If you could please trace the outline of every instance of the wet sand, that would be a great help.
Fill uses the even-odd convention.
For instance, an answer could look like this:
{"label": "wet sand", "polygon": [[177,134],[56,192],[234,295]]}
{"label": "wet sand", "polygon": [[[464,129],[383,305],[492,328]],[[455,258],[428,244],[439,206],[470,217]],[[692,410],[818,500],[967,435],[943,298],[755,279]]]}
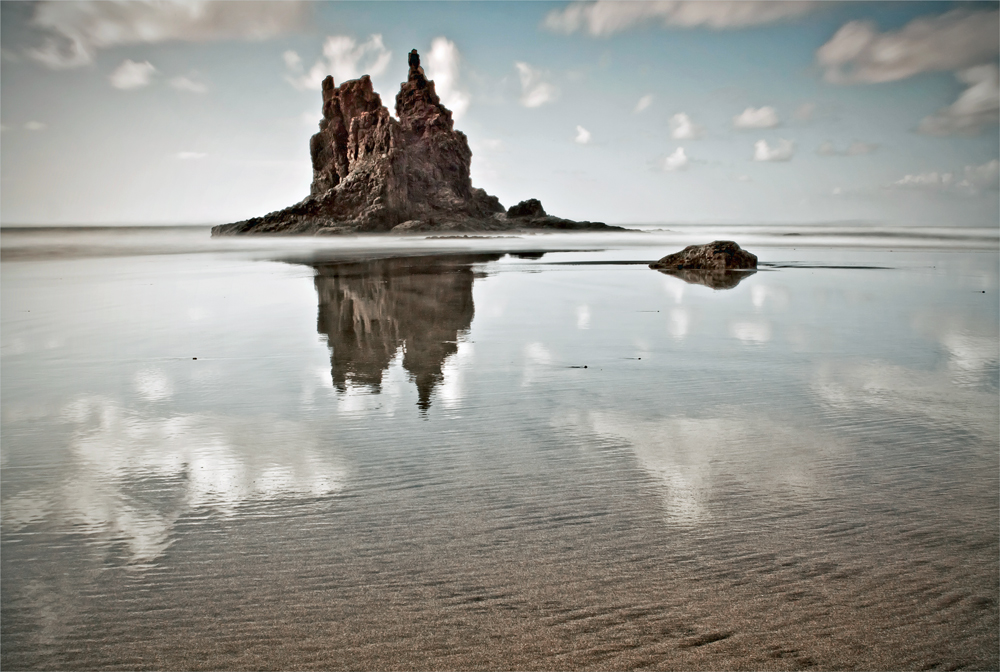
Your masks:
{"label": "wet sand", "polygon": [[[996,251],[895,250],[859,247],[758,247],[762,269],[730,288],[716,290],[620,261],[643,259],[647,248],[614,244],[601,251],[506,255],[499,249],[456,255],[375,261],[293,258],[294,263],[266,261],[255,251],[43,258],[28,255],[3,265],[1,664],[6,669],[995,669],[999,664],[1000,529],[997,261]],[[288,259],[285,247],[261,254]]]}

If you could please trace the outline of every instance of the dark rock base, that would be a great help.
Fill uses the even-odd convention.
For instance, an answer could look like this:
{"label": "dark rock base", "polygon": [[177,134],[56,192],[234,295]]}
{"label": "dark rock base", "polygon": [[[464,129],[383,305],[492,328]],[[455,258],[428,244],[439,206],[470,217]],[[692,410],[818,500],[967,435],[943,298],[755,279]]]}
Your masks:
{"label": "dark rock base", "polygon": [[498,213],[489,218],[459,218],[451,217],[439,219],[409,220],[386,229],[376,229],[350,222],[339,222],[323,216],[319,205],[305,202],[264,216],[230,224],[219,225],[212,228],[212,236],[251,234],[262,235],[340,235],[363,234],[411,234],[433,232],[473,233],[479,232],[554,231],[625,231],[629,229],[599,222],[575,221],[547,215],[532,217],[510,217],[503,213]]}

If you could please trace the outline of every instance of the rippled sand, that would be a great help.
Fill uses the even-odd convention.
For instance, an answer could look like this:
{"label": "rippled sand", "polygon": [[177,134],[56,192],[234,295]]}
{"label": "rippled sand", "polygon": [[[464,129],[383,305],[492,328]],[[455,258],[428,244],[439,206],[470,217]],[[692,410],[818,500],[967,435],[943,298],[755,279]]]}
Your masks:
{"label": "rippled sand", "polygon": [[0,662],[5,669],[335,669],[803,669],[997,669],[999,613],[1000,443],[998,253],[990,236],[859,236],[830,244],[830,233],[777,230],[754,233],[761,269],[724,290],[653,272],[642,264],[677,248],[687,232],[590,239],[577,237],[413,243],[434,256],[405,257],[387,243],[325,243],[322,249],[285,241],[218,248],[174,234],[128,247],[99,231],[70,253],[51,237],[5,244],[2,294],[2,450]]}

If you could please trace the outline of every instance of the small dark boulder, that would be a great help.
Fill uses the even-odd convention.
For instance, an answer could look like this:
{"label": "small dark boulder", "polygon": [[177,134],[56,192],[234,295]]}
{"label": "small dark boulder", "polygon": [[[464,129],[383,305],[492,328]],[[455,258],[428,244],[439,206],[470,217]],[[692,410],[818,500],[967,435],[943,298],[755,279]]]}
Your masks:
{"label": "small dark boulder", "polygon": [[547,217],[547,214],[538,199],[528,199],[517,204],[511,207],[507,210],[507,218]]}
{"label": "small dark boulder", "polygon": [[757,269],[757,256],[746,251],[733,241],[715,241],[704,245],[692,245],[679,252],[664,257],[648,266],[653,269],[665,271],[684,270],[703,270],[720,271]]}

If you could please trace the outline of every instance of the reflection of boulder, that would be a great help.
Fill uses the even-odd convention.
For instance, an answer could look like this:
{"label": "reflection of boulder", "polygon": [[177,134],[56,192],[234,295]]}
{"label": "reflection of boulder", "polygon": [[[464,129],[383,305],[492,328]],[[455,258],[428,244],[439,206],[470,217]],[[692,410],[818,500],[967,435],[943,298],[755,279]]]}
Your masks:
{"label": "reflection of boulder", "polygon": [[676,277],[690,284],[700,284],[717,290],[734,288],[744,279],[754,274],[756,270],[704,270],[668,269],[660,268],[658,270],[662,273]]}
{"label": "reflection of boulder", "polygon": [[446,359],[457,351],[458,338],[469,330],[474,314],[472,290],[475,275],[471,264],[497,260],[502,254],[464,255],[397,258],[316,265],[317,275],[315,281],[319,304],[317,330],[326,336],[331,350],[331,372],[334,386],[344,392],[348,381],[369,387],[374,392],[380,391],[382,377],[401,346],[403,350],[403,366],[417,385],[420,409],[427,410],[434,387],[443,380],[442,367]]}

